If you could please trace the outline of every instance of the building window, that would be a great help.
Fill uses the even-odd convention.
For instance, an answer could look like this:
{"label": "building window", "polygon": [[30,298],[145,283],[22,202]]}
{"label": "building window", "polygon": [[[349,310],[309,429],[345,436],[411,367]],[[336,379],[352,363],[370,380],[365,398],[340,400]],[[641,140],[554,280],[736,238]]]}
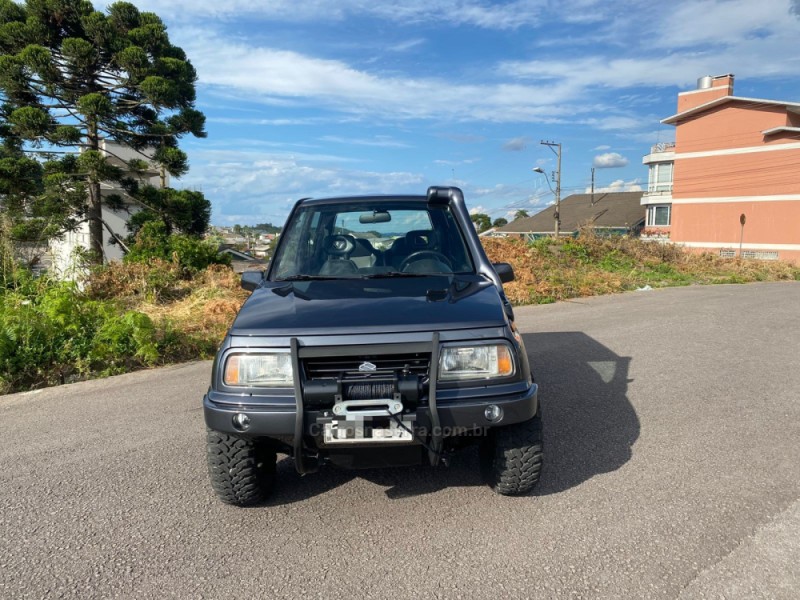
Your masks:
{"label": "building window", "polygon": [[671,223],[671,205],[654,205],[647,208],[647,226],[669,226]]}
{"label": "building window", "polygon": [[648,192],[652,193],[661,192],[659,193],[671,192],[673,179],[673,162],[664,162],[662,163],[655,163],[650,165],[649,170]]}

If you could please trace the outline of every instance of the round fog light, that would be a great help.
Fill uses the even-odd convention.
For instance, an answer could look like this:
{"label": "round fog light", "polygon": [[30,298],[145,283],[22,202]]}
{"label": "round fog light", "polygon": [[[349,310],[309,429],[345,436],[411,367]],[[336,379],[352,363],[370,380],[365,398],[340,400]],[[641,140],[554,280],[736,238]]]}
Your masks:
{"label": "round fog light", "polygon": [[490,405],[486,407],[484,414],[487,420],[492,423],[500,421],[503,417],[503,412],[502,408],[496,405]]}
{"label": "round fog light", "polygon": [[234,428],[240,431],[244,431],[248,429],[250,424],[250,418],[246,414],[242,413],[237,413],[233,416],[232,420]]}

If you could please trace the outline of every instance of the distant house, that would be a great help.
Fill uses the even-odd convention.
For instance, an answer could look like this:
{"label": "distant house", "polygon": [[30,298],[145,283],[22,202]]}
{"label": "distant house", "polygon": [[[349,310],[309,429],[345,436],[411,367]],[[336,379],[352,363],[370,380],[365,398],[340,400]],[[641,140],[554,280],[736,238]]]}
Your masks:
{"label": "distant house", "polygon": [[254,256],[258,258],[264,258],[270,253],[271,249],[271,245],[269,243],[265,244],[254,245],[251,249],[251,251]]}
{"label": "distant house", "polygon": [[226,244],[222,244],[219,249],[219,254],[228,254],[231,258],[233,270],[238,273],[253,270],[262,270],[265,266],[265,262],[247,253],[238,250]]}
{"label": "distant house", "polygon": [[[105,261],[121,260],[123,255],[122,247],[113,242],[115,238],[126,238],[130,233],[127,228],[128,218],[143,207],[129,196],[115,183],[101,182],[101,196],[118,195],[123,199],[124,205],[122,210],[112,210],[104,205],[102,209],[102,217],[111,232],[103,226],[103,252]],[[51,268],[57,275],[62,275],[70,271],[74,251],[78,248],[90,249],[89,222],[84,222],[74,231],[70,231],[60,240],[50,242],[49,253],[52,259]],[[127,168],[127,162],[132,159],[146,160],[146,156],[153,154],[145,151],[145,156],[132,149],[108,140],[100,140],[100,152],[107,156],[110,163],[118,167]],[[152,163],[143,174],[128,174],[128,176],[138,179],[140,183],[148,183],[157,187],[161,186],[161,171]],[[165,185],[169,185],[169,175],[165,173]]]}
{"label": "distant house", "polygon": [[740,245],[742,257],[748,258],[800,260],[800,179],[797,175],[800,162],[800,103],[733,96],[734,75],[699,78],[697,89],[678,94],[677,113],[661,121],[676,128],[675,144],[655,147],[642,161],[650,168],[649,188],[642,200],[648,211],[648,230],[660,231],[664,237],[691,250],[716,252],[724,256],[738,256]]}
{"label": "distant house", "polygon": [[[569,196],[560,202],[560,235],[575,235],[581,227],[591,227],[599,233],[612,234],[638,234],[645,222],[645,210],[641,203],[643,191],[635,192],[618,192],[587,194],[577,194]],[[517,236],[532,239],[553,235],[555,227],[555,206],[552,205],[532,216],[516,220],[494,231],[494,235]]]}

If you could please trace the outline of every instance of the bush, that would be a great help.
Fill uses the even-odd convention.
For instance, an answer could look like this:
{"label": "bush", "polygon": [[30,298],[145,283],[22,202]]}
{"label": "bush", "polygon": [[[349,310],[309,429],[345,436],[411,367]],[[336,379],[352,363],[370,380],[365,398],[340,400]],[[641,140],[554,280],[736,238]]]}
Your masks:
{"label": "bush", "polygon": [[136,235],[135,241],[124,258],[124,262],[148,264],[155,260],[173,262],[183,270],[184,275],[189,276],[202,270],[213,264],[231,265],[230,255],[219,255],[217,246],[211,242],[187,235],[181,234],[170,234],[162,221],[152,221],[144,224]]}
{"label": "bush", "polygon": [[106,375],[129,370],[134,367],[155,364],[159,357],[159,352],[155,326],[147,315],[133,311],[128,311],[121,315],[114,311],[106,314],[99,326],[93,339],[89,357],[92,364],[103,365],[100,375]]}
{"label": "bush", "polygon": [[46,278],[34,279],[19,269],[12,285],[6,287],[0,297],[0,393],[63,383],[93,376],[101,376],[153,365],[159,358],[157,330],[148,316],[134,311],[123,311],[114,301],[89,299],[74,282],[56,282]]}

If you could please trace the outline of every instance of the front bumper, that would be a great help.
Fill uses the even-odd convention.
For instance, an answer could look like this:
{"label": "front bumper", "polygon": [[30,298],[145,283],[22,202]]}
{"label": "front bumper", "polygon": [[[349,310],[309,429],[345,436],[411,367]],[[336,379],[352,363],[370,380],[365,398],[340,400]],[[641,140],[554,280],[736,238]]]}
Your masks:
{"label": "front bumper", "polygon": [[[527,389],[520,393],[491,396],[482,395],[477,397],[452,400],[438,399],[437,404],[441,434],[445,438],[465,432],[517,423],[532,419],[538,409],[538,386],[533,382]],[[270,437],[291,445],[294,438],[297,415],[296,408],[284,405],[250,405],[243,403],[238,406],[231,405],[227,397],[225,402],[215,401],[214,391],[205,395],[203,401],[206,425],[211,429],[225,433],[255,437]],[[431,414],[428,406],[418,406],[416,410],[416,435],[421,438],[431,433]],[[314,436],[316,422],[329,416],[327,411],[305,410],[304,415],[304,435]],[[485,415],[486,407],[493,404],[502,409],[502,419],[492,422]],[[244,413],[249,419],[249,427],[243,431],[234,426],[233,416]]]}
{"label": "front bumper", "polygon": [[[389,445],[399,449],[427,449],[430,463],[435,466],[442,459],[446,439],[464,434],[481,435],[489,428],[518,423],[532,418],[538,411],[538,387],[532,383],[523,344],[508,328],[400,334],[388,344],[385,339],[356,338],[335,339],[241,340],[220,350],[212,374],[212,387],[204,399],[205,419],[209,428],[230,434],[270,439],[294,458],[298,473],[315,471],[322,459],[336,453],[365,451]],[[438,375],[439,353],[442,346],[453,343],[490,343],[494,339],[514,346],[516,366],[515,376],[490,382],[482,381],[440,384]],[[221,371],[228,353],[243,348],[286,348],[287,341],[294,376],[293,386],[268,390],[252,390],[226,386]],[[366,358],[383,361],[375,376],[368,376],[375,386],[364,395],[359,374],[363,365],[376,366]],[[356,407],[352,412],[345,405],[362,398],[374,406]],[[368,423],[358,414],[360,409],[373,413]],[[332,355],[338,358],[332,363],[327,361]]]}

